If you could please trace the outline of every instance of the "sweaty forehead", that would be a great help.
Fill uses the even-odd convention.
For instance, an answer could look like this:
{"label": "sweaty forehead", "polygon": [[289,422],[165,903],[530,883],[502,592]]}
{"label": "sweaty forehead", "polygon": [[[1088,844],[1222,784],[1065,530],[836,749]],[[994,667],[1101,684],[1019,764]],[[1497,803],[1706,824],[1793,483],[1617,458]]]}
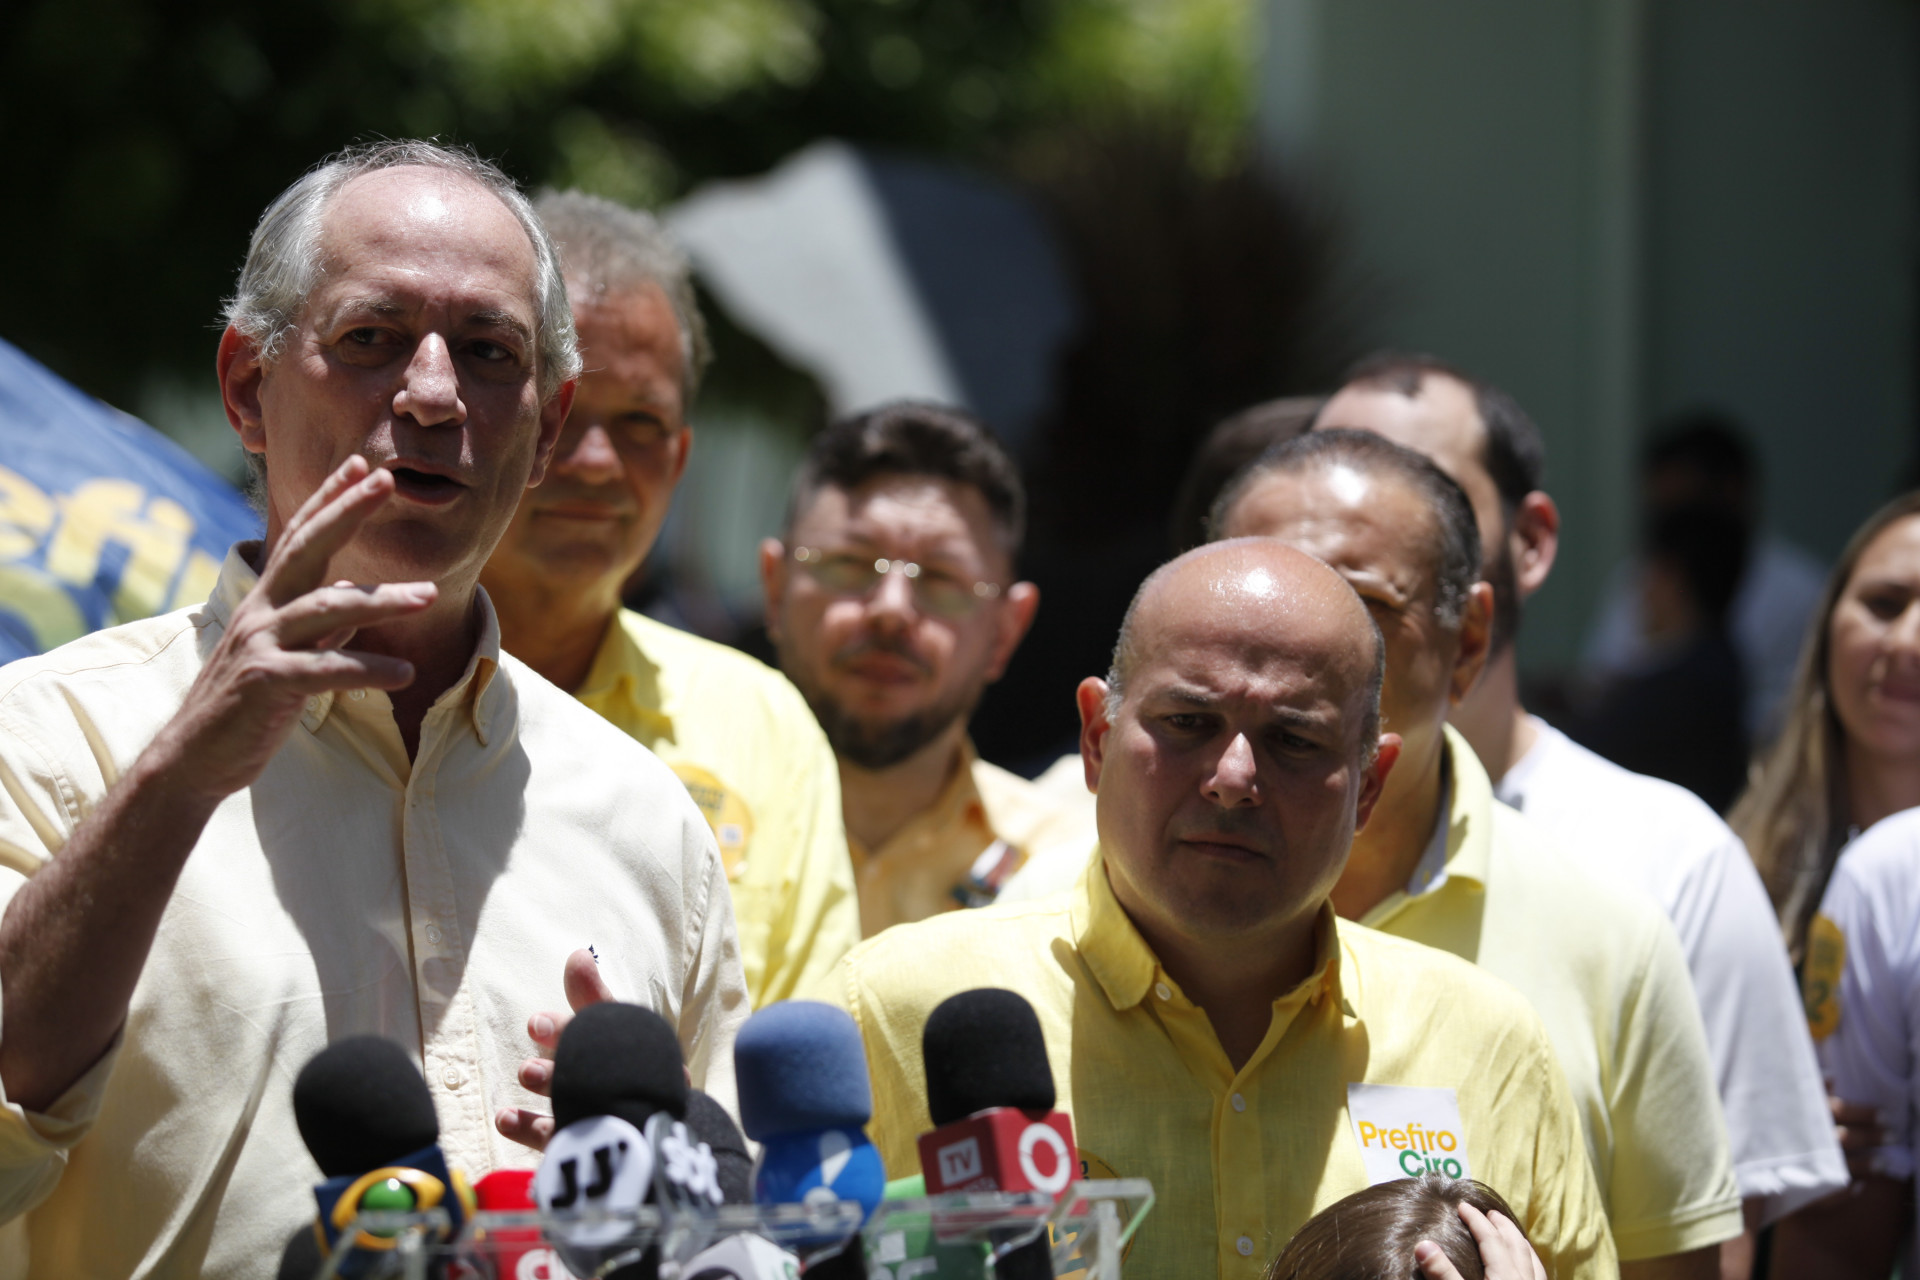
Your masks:
{"label": "sweaty forehead", "polygon": [[1275,538],[1311,553],[1357,583],[1364,578],[1387,585],[1406,602],[1427,595],[1437,574],[1440,542],[1435,514],[1421,494],[1401,476],[1365,472],[1339,462],[1292,471],[1272,471],[1252,484],[1228,512],[1224,534]]}
{"label": "sweaty forehead", "polygon": [[[1143,599],[1132,626],[1138,676],[1153,668],[1168,671],[1191,668],[1197,661],[1227,674],[1303,672],[1338,701],[1369,678],[1375,657],[1375,633],[1367,612],[1351,588],[1332,569],[1303,553],[1268,539],[1214,544],[1174,563]],[[1218,551],[1209,561],[1202,553]]]}

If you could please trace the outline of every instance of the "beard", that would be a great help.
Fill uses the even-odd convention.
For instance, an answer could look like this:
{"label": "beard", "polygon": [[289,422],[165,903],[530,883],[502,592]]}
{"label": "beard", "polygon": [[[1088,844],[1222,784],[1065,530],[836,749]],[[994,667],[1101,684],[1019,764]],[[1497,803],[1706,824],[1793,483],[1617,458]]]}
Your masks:
{"label": "beard", "polygon": [[1509,538],[1503,528],[1494,556],[1483,567],[1484,578],[1493,588],[1495,595],[1491,637],[1488,655],[1489,662],[1502,656],[1515,642],[1521,621],[1522,607],[1517,585],[1517,575]]}
{"label": "beard", "polygon": [[[957,721],[970,715],[984,688],[984,681],[976,681],[945,699],[900,718],[877,722],[850,710],[810,679],[783,642],[779,645],[781,665],[814,714],[837,757],[868,771],[884,770],[905,761],[941,735]],[[913,659],[905,650],[870,642],[864,647],[882,649]]]}

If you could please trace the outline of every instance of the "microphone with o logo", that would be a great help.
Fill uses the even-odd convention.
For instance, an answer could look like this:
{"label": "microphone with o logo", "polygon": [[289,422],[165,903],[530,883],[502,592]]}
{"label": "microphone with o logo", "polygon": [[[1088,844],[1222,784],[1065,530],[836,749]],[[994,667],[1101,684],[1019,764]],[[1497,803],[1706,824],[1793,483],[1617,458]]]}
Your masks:
{"label": "microphone with o logo", "polygon": [[[929,1111],[936,1128],[917,1140],[928,1195],[965,1191],[1042,1192],[1059,1199],[1079,1174],[1070,1117],[1055,1109],[1056,1091],[1044,1036],[1032,1006],[1016,992],[986,987],[957,994],[934,1008],[922,1033]],[[1040,1238],[1003,1256],[995,1269],[1001,1280],[1051,1279],[1050,1245],[1044,1232]]]}

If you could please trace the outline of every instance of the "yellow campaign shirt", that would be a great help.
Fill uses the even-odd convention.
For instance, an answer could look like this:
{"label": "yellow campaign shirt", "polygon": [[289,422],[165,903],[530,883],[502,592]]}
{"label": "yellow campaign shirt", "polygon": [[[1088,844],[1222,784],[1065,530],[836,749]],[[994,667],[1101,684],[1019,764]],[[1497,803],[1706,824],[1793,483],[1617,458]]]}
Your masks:
{"label": "yellow campaign shirt", "polygon": [[1061,1110],[1069,1112],[1087,1176],[1148,1178],[1158,1197],[1131,1244],[1125,1271],[1137,1280],[1255,1280],[1308,1217],[1371,1183],[1349,1105],[1349,1085],[1410,1086],[1456,1098],[1469,1173],[1505,1194],[1556,1280],[1593,1280],[1616,1275],[1615,1254],[1567,1088],[1537,1016],[1512,989],[1451,956],[1322,915],[1314,975],[1276,1002],[1266,1039],[1242,1069],[1234,1071],[1206,1016],[1166,973],[1113,894],[1099,860],[1073,890],[1052,897],[930,919],[867,940],[844,960],[832,985],[814,994],[847,1007],[862,1029],[876,1104],[870,1130],[894,1178],[919,1172],[916,1137],[931,1128],[920,1041],[927,1015],[948,996],[977,987],[1011,988],[1033,1003],[1045,1035]]}
{"label": "yellow campaign shirt", "polygon": [[1494,799],[1488,777],[1471,748],[1449,727],[1447,737],[1452,787],[1445,818],[1445,862],[1421,893],[1396,893],[1365,916],[1363,924],[1467,958],[1517,988],[1540,1014],[1572,1089],[1621,1259],[1631,1261],[1687,1251],[1732,1239],[1743,1229],[1740,1199],[1704,1031],[1683,953],[1666,917],[1652,900],[1599,881],[1565,856],[1542,830]]}
{"label": "yellow campaign shirt", "polygon": [[958,766],[937,800],[878,848],[870,850],[848,836],[860,901],[861,930],[868,938],[892,926],[959,909],[991,904],[1010,878],[1032,859],[1066,856],[1081,867],[1098,839],[1089,808],[1065,803],[1025,779],[980,759],[969,741],[965,741]]}
{"label": "yellow campaign shirt", "polygon": [[624,609],[615,616],[577,696],[580,701],[652,751],[676,773],[709,821],[729,877],[744,977],[754,1008],[791,997],[802,985],[825,974],[861,936],[842,814],[837,763],[823,732],[799,692],[784,676],[745,654]]}

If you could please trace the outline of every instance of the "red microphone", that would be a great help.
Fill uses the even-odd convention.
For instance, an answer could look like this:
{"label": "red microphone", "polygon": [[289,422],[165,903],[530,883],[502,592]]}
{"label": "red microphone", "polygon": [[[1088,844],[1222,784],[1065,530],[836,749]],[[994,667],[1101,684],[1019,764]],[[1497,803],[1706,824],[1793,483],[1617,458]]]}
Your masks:
{"label": "red microphone", "polygon": [[[500,1280],[559,1280],[570,1275],[556,1253],[545,1244],[540,1227],[497,1229],[487,1232],[486,1251]],[[483,1211],[530,1211],[537,1208],[532,1192],[533,1170],[507,1169],[490,1173],[472,1185],[479,1208]]]}
{"label": "red microphone", "polygon": [[919,1136],[918,1147],[928,1195],[962,1191],[1043,1192],[1057,1199],[1065,1192],[1078,1171],[1070,1116],[1056,1110],[1024,1110],[1006,1106],[987,1109]]}

